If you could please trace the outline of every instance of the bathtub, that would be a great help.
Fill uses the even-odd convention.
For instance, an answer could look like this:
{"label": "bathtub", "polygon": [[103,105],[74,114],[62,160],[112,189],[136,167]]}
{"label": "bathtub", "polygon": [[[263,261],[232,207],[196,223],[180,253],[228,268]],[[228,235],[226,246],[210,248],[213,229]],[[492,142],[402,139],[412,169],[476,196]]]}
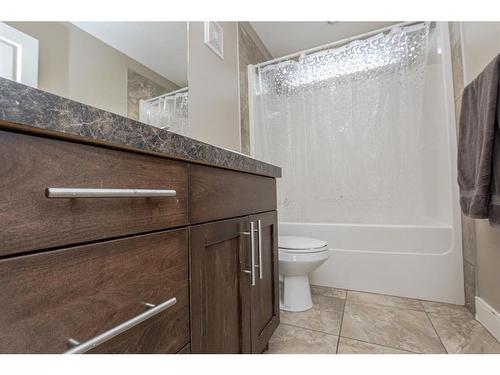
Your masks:
{"label": "bathtub", "polygon": [[460,240],[461,234],[448,225],[438,223],[430,225],[381,225],[359,224],[303,223],[279,222],[279,234],[314,237],[328,242],[330,255],[329,259],[309,277],[312,284],[436,301],[460,304],[464,304],[462,273],[453,271],[461,268],[462,257]]}

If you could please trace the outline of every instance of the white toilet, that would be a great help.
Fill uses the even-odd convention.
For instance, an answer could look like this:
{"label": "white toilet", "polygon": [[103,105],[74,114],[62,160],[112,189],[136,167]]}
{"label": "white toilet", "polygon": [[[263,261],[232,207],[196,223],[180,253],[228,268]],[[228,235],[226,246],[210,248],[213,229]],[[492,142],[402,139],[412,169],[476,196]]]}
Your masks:
{"label": "white toilet", "polygon": [[327,242],[313,238],[289,236],[279,236],[278,244],[279,252],[279,269],[280,279],[282,283],[280,294],[280,309],[287,311],[305,311],[313,307],[311,296],[308,274],[316,269],[329,258],[329,252]]}

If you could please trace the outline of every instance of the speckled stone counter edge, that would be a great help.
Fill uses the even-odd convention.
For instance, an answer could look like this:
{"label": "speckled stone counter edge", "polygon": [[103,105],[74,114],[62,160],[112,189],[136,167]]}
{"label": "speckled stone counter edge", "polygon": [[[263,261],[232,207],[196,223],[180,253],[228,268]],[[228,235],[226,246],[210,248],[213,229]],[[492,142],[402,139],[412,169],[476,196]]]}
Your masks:
{"label": "speckled stone counter edge", "polygon": [[0,120],[22,126],[28,130],[32,129],[49,131],[52,136],[59,134],[81,137],[83,141],[93,140],[101,143],[118,146],[123,146],[130,149],[152,153],[171,158],[224,168],[272,177],[281,177],[281,168],[252,158],[242,154],[221,148],[136,121],[65,98],[23,85],[0,77]]}

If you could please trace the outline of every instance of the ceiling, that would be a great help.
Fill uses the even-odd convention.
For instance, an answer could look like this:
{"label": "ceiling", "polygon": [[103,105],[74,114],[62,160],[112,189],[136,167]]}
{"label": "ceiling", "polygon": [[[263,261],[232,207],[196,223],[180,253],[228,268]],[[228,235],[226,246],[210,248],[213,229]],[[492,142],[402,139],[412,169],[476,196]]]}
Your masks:
{"label": "ceiling", "polygon": [[391,25],[398,22],[336,22],[330,23],[326,22],[250,22],[250,23],[268,50],[274,58],[280,57],[346,38],[354,36]]}
{"label": "ceiling", "polygon": [[107,44],[125,54],[181,87],[187,86],[187,22],[72,22],[77,26]]}

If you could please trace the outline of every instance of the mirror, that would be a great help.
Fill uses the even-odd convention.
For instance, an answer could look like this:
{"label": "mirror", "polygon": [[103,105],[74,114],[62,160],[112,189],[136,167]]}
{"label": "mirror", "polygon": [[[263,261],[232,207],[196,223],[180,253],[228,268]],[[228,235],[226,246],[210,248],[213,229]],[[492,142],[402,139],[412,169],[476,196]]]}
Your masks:
{"label": "mirror", "polygon": [[[120,115],[185,135],[190,135],[188,117],[187,40],[187,22],[0,22],[0,40],[7,42],[0,45],[0,75],[34,87]],[[25,51],[22,61],[16,55],[16,47]]]}

